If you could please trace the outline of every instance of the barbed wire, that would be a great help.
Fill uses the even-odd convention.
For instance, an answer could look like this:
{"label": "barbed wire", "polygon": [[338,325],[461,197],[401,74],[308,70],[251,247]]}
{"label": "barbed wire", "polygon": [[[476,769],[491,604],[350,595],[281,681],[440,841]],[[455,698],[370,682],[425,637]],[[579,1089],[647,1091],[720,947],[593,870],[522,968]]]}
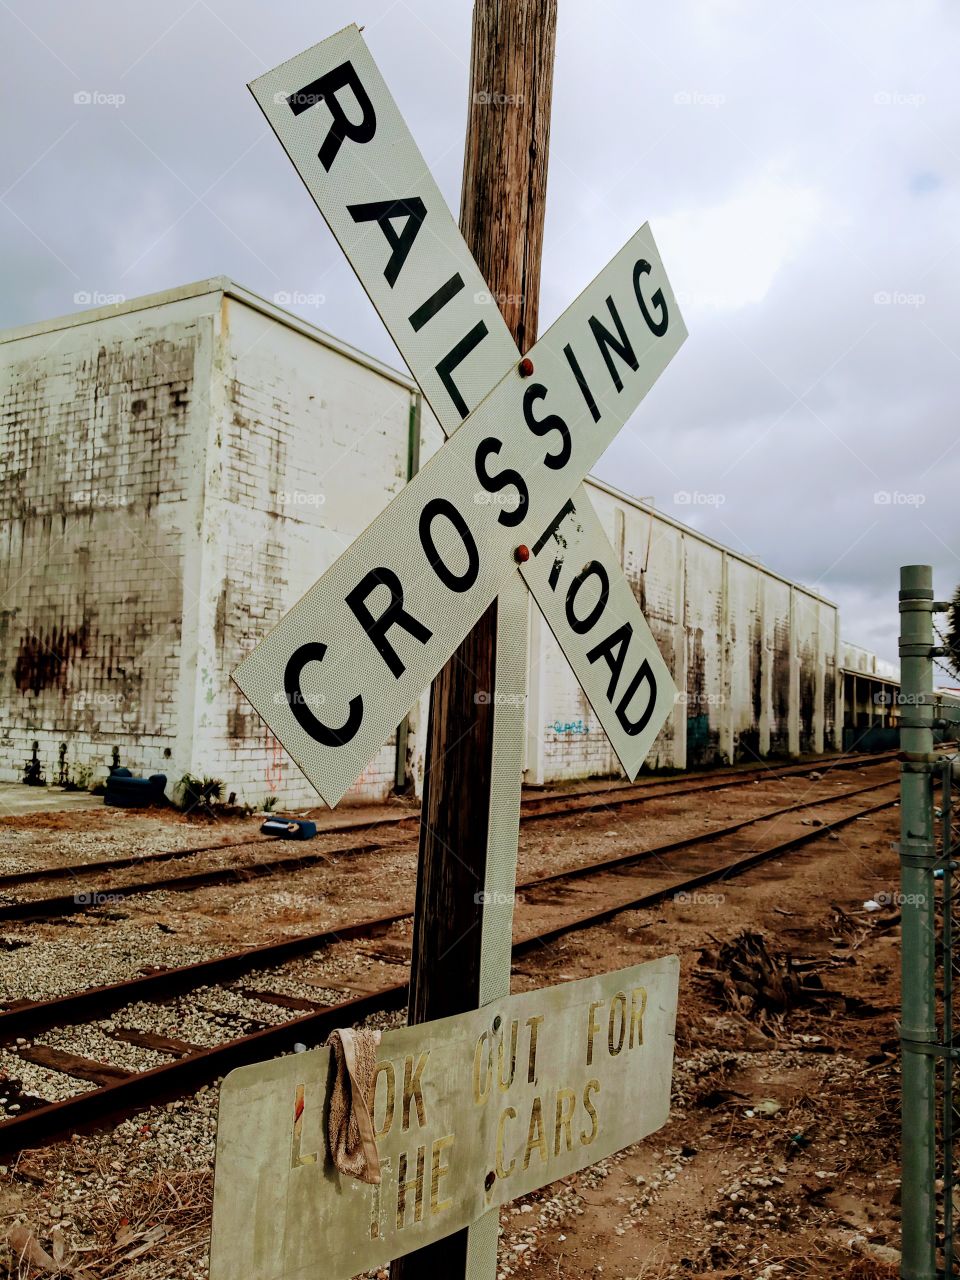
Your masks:
{"label": "barbed wire", "polygon": [[[933,623],[933,627],[938,640],[947,648],[953,650],[953,645],[951,641],[944,633],[940,625],[934,617]],[[953,680],[956,680],[958,675],[952,668],[945,666],[941,660],[934,658],[933,665]]]}

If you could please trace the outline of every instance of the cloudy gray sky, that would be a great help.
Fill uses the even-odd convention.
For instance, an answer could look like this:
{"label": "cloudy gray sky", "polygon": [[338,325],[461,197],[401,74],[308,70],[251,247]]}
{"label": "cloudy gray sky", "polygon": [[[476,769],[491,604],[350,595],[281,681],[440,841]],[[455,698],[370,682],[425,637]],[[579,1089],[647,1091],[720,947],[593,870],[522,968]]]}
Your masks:
{"label": "cloudy gray sky", "polygon": [[[554,319],[644,220],[651,223],[692,335],[673,365],[596,468],[598,475],[841,603],[844,637],[896,658],[897,568],[903,562],[933,562],[942,594],[959,582],[960,178],[959,10],[948,2],[784,0],[561,0],[540,325]],[[223,273],[269,298],[282,291],[323,295],[323,304],[299,308],[306,318],[384,359],[402,362],[244,84],[350,22],[358,21],[447,199],[458,208],[467,89],[471,7],[467,0],[284,0],[156,0],[151,4],[117,0],[0,0],[0,36],[5,50],[2,233],[5,279],[0,324],[16,325],[77,309],[84,294],[132,296]]]}

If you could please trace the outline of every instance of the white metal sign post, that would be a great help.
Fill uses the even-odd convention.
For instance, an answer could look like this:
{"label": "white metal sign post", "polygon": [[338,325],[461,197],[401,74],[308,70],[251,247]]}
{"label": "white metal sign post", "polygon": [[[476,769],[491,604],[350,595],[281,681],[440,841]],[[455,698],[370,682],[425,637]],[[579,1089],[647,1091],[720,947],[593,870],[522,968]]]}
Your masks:
{"label": "white metal sign post", "polygon": [[[581,483],[687,336],[649,227],[641,228],[523,359],[355,25],[261,77],[250,87],[395,339],[449,440],[244,661],[233,678],[328,804],[335,806],[498,595],[497,681],[525,691],[525,673],[514,672],[526,615],[525,582],[565,653],[628,775],[633,779],[675,701],[673,681]],[[522,997],[508,996],[522,736],[522,718],[494,707],[493,789],[484,886],[496,903],[483,908],[479,1010],[386,1035],[377,1080],[387,1080],[378,1145],[387,1175],[378,1189],[343,1182],[318,1154],[330,1061],[325,1050],[233,1074],[224,1087],[218,1155],[211,1280],[266,1280],[317,1273],[345,1277],[471,1226],[467,1274],[487,1278],[495,1266],[497,1205],[650,1133],[667,1118],[677,969],[674,959]],[[409,1152],[409,1107],[418,1092],[415,1062],[432,1061],[429,1110],[438,1126],[428,1134]],[[487,1100],[476,1076],[484,1045],[501,1073],[499,1107],[469,1110],[468,1085],[473,1071],[475,1108]],[[530,1033],[527,1088],[515,1077],[518,1026]],[[400,1133],[391,1128],[403,1059],[405,1075]],[[606,1004],[608,1061],[594,1058]],[[578,1104],[591,1122],[567,1147]],[[607,1120],[596,1109],[601,1088],[609,1102]],[[542,1147],[543,1167],[530,1167]]]}

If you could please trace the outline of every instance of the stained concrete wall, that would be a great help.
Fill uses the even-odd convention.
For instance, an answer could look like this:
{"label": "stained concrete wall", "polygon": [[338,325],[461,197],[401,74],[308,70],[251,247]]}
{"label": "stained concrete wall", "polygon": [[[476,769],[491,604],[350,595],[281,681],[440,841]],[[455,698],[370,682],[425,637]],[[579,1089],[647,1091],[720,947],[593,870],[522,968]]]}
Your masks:
{"label": "stained concrete wall", "polygon": [[845,739],[844,746],[851,746],[864,731],[876,727],[894,728],[899,722],[901,709],[896,699],[899,688],[899,670],[895,665],[878,657],[864,648],[845,642],[842,646],[843,703],[840,717]]}
{"label": "stained concrete wall", "polygon": [[[406,483],[412,393],[409,383],[332,347],[240,299],[225,294],[215,382],[218,392],[213,414],[219,426],[211,450],[203,552],[208,616],[203,620],[199,658],[204,691],[195,720],[196,754],[207,760],[246,798],[281,795],[286,803],[315,800],[315,794],[229,678],[229,673]],[[348,799],[381,799],[395,785],[397,741],[392,737],[353,787]]]}
{"label": "stained concrete wall", "polygon": [[[0,457],[0,780],[18,780],[35,740],[47,779],[55,779],[64,742],[68,770],[87,764],[103,775],[116,745],[122,762],[138,772],[167,772],[172,782],[188,772],[221,777],[238,798],[258,802],[275,793],[288,805],[315,802],[315,794],[229,680],[239,661],[406,482],[412,386],[407,379],[225,281],[218,279],[0,335]],[[396,745],[390,741],[350,794],[355,798],[382,798],[395,783]],[[416,715],[408,749],[416,773]]]}
{"label": "stained concrete wall", "polygon": [[48,779],[59,773],[60,743],[67,742],[67,765],[86,764],[100,769],[115,744],[134,769],[168,769],[176,752],[183,667],[184,574],[198,528],[205,413],[202,370],[210,358],[214,327],[199,298],[121,315],[100,314],[96,323],[56,322],[0,335],[0,751],[0,779],[18,779],[35,740]]}
{"label": "stained concrete wall", "polygon": [[895,664],[880,658],[868,650],[845,641],[842,645],[842,668],[846,671],[875,676],[882,680],[899,682],[899,669]]}
{"label": "stained concrete wall", "polygon": [[[212,774],[250,803],[275,794],[288,806],[316,802],[315,794],[228,678],[239,661],[405,484],[410,463],[410,414],[416,391],[409,379],[221,278],[0,335],[2,417],[0,443],[0,779],[18,779],[35,739],[48,777],[56,775],[60,744],[66,742],[68,767],[87,762],[103,772],[115,744],[124,763],[139,771]],[[678,705],[651,750],[650,766],[678,766],[815,750],[836,745],[843,719],[836,606],[609,487],[589,480],[588,490],[680,690]],[[529,782],[618,773],[617,760],[548,628],[532,604],[529,613],[530,694],[527,711],[526,777]],[[398,747],[392,738],[350,793],[353,799],[381,799],[394,786]],[[411,713],[401,771],[419,790],[422,777],[427,697]],[[443,442],[439,428],[426,411],[418,440],[423,461]],[[876,661],[847,651],[843,664]]]}

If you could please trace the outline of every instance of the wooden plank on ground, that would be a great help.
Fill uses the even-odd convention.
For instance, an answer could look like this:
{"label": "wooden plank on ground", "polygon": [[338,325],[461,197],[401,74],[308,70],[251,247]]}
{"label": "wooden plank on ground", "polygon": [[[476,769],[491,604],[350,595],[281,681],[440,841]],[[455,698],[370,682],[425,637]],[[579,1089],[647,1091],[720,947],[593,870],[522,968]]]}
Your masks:
{"label": "wooden plank on ground", "polygon": [[36,1044],[19,1047],[19,1056],[23,1059],[52,1070],[100,1085],[114,1084],[132,1077],[136,1073],[129,1070],[92,1060],[70,1052],[42,1044]]}

